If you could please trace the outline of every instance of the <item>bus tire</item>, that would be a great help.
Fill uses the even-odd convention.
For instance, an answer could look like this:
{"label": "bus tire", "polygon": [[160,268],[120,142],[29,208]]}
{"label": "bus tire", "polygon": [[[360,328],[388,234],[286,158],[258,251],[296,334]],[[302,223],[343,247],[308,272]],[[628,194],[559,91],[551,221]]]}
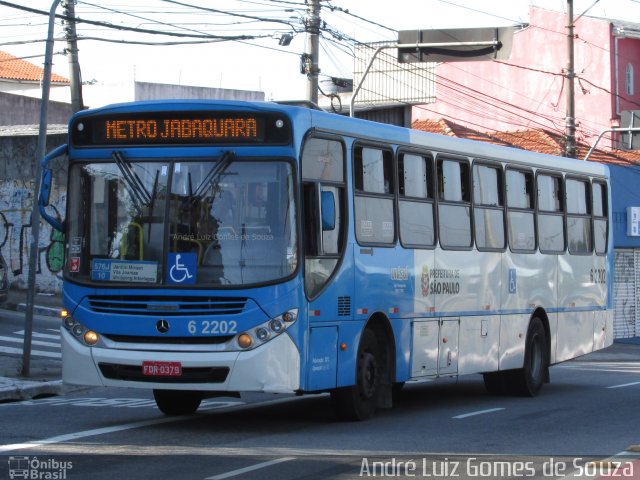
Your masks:
{"label": "bus tire", "polygon": [[548,377],[548,372],[547,351],[548,341],[543,323],[538,317],[534,317],[529,326],[526,338],[524,361],[523,368],[511,372],[511,378],[509,383],[513,393],[518,395],[532,397],[537,395]]}
{"label": "bus tire", "polygon": [[361,421],[370,418],[376,410],[381,380],[381,366],[378,340],[372,330],[365,329],[359,345],[356,369],[356,385],[336,389],[331,392],[331,397],[334,409],[342,420]]}
{"label": "bus tire", "polygon": [[167,415],[187,415],[195,413],[199,407],[203,397],[203,392],[198,391],[164,390],[154,389],[153,392],[156,404],[160,411]]}

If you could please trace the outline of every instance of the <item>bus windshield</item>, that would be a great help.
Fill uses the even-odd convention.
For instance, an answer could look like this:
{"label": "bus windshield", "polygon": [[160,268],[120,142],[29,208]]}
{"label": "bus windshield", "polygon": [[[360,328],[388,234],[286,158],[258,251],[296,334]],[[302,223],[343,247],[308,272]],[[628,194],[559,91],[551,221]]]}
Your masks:
{"label": "bus windshield", "polygon": [[[274,281],[288,277],[295,271],[297,264],[297,251],[293,176],[291,164],[283,160],[246,161],[226,153],[218,162],[189,160],[155,161],[126,160],[119,152],[114,152],[113,161],[74,163],[70,170],[67,257],[66,275],[73,280],[85,283],[105,283],[240,286]],[[168,274],[173,263],[184,268],[185,275]]]}

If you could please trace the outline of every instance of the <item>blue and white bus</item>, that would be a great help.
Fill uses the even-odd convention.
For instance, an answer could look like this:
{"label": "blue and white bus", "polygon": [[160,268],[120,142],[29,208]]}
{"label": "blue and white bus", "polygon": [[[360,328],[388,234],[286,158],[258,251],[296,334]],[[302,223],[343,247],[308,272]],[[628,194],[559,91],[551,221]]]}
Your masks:
{"label": "blue and white bus", "polygon": [[[329,392],[341,418],[366,419],[378,408],[391,408],[394,390],[406,382],[481,373],[489,392],[534,396],[549,379],[549,366],[606,347],[612,343],[612,251],[609,179],[606,166],[400,128],[289,105],[224,101],[158,101],[116,105],[80,112],[70,120],[69,143],[46,156],[40,200],[42,215],[65,234],[64,305],[68,313],[62,329],[63,381],[69,384],[152,389],[159,409],[167,414],[195,413],[203,397],[253,392],[306,393]],[[52,176],[47,162],[65,153],[69,160],[67,207],[64,222],[46,213]]]}

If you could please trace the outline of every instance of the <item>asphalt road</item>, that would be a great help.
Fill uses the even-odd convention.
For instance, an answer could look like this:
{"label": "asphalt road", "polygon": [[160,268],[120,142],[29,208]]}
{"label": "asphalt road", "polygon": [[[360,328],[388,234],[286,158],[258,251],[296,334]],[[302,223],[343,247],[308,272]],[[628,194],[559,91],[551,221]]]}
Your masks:
{"label": "asphalt road", "polygon": [[619,463],[618,478],[640,478],[640,456],[616,456],[640,441],[638,410],[640,403],[640,345],[614,346],[616,354],[598,353],[551,368],[551,381],[536,398],[495,397],[486,393],[480,376],[463,377],[459,380],[408,385],[395,399],[394,409],[378,412],[372,420],[359,423],[339,422],[333,413],[327,395],[297,398],[269,395],[247,395],[240,398],[207,399],[198,414],[190,417],[165,417],[156,409],[150,392],[124,389],[86,389],[61,396],[0,405],[0,479],[26,471],[41,478],[142,479],[271,479],[388,477],[399,478],[553,478],[572,477],[595,478],[617,463],[588,463],[612,458]]}

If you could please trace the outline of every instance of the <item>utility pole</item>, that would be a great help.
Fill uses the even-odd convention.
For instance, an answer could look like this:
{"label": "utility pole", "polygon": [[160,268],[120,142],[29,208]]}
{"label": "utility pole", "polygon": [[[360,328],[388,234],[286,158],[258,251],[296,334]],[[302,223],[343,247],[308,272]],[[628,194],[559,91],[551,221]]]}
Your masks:
{"label": "utility pole", "polygon": [[45,154],[46,146],[47,120],[49,98],[51,78],[54,41],[53,37],[55,24],[55,11],[61,0],[53,0],[49,13],[48,32],[45,52],[44,75],[42,83],[42,91],[40,121],[35,163],[35,176],[34,181],[35,187],[31,217],[31,236],[29,248],[29,266],[27,282],[27,296],[25,316],[25,327],[21,375],[27,378],[30,374],[30,362],[32,345],[33,322],[36,273],[39,250],[40,215],[38,200],[42,171],[41,162]]}
{"label": "utility pole", "polygon": [[308,0],[308,4],[307,8],[308,16],[305,20],[305,31],[307,34],[307,48],[303,58],[303,68],[308,80],[307,85],[307,100],[316,104],[318,103],[318,78],[320,70],[319,67],[319,44],[320,26],[321,22],[320,17],[320,0]]}
{"label": "utility pole", "polygon": [[68,57],[70,76],[71,99],[72,109],[74,113],[84,109],[82,94],[82,86],[78,54],[75,14],[75,0],[64,0],[64,13],[66,17],[65,35],[67,42],[66,52]]}
{"label": "utility pole", "polygon": [[567,0],[567,54],[568,58],[566,72],[567,87],[566,94],[566,126],[565,135],[566,139],[565,150],[565,156],[571,158],[576,158],[575,119],[575,107],[574,84],[575,73],[574,72],[574,29],[573,6],[573,0]]}

